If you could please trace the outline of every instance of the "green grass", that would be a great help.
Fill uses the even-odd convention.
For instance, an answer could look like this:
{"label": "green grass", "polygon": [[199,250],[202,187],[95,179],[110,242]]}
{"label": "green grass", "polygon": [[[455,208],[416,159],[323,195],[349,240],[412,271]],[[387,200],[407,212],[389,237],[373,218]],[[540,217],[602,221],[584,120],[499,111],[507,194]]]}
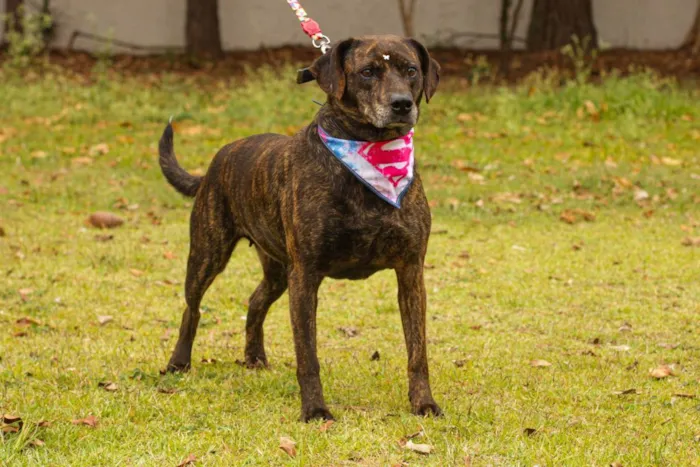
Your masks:
{"label": "green grass", "polygon": [[[253,250],[242,243],[205,298],[190,374],[160,376],[174,344],[184,302],[182,289],[188,241],[188,215],[191,204],[167,185],[157,167],[156,144],[168,115],[187,113],[193,118],[176,129],[176,152],[187,169],[204,169],[219,146],[237,138],[264,131],[291,133],[313,118],[320,90],[294,85],[292,69],[278,77],[262,71],[247,83],[159,76],[128,79],[105,76],[87,85],[58,73],[27,82],[0,75],[0,225],[6,234],[0,241],[0,412],[19,414],[26,423],[19,434],[2,434],[0,463],[11,465],[176,465],[192,454],[200,465],[464,465],[468,457],[474,465],[698,465],[700,401],[677,394],[700,396],[700,249],[682,245],[683,238],[700,236],[700,95],[642,74],[625,80],[610,76],[602,85],[553,87],[544,79],[533,79],[519,88],[460,89],[448,81],[424,112],[416,134],[417,154],[434,218],[426,276],[429,299],[429,352],[433,393],[447,414],[442,419],[418,418],[409,414],[403,338],[397,307],[395,276],[387,270],[361,282],[326,281],[319,292],[319,353],[326,399],[338,420],[329,430],[296,421],[300,412],[286,294],[272,309],[265,326],[270,371],[248,371],[234,362],[243,356],[245,303],[262,276]],[[118,229],[102,233],[86,226],[85,218],[97,209],[115,211],[127,221]],[[425,435],[413,441],[435,446],[428,457],[402,449],[398,440],[423,428]],[[292,460],[278,448],[280,435],[296,440],[298,455]],[[564,211],[596,216],[592,222],[565,223],[559,218]],[[675,377],[651,379],[649,369],[671,364]],[[91,415],[99,420],[95,428],[70,422]],[[360,335],[348,339],[338,327],[355,326]],[[116,393],[97,386],[106,380],[118,384]],[[531,367],[534,359],[548,360],[550,367]],[[97,317],[107,315],[114,320],[101,326]],[[36,324],[18,324],[26,316]],[[632,388],[637,394],[615,395]]]}

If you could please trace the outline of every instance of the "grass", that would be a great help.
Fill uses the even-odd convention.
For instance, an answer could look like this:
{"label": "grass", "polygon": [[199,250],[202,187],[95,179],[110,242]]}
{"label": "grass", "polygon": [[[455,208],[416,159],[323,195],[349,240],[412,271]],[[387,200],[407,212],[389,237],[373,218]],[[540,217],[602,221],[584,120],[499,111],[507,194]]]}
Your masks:
{"label": "grass", "polygon": [[[190,374],[160,376],[174,344],[184,302],[182,288],[187,254],[189,201],[177,195],[158,172],[155,146],[168,115],[187,113],[193,118],[176,129],[176,151],[186,168],[203,170],[218,147],[234,139],[262,131],[293,132],[313,117],[320,91],[294,85],[292,69],[277,77],[263,70],[247,82],[198,80],[176,76],[145,76],[139,79],[103,75],[90,84],[54,72],[32,81],[0,76],[0,224],[5,234],[0,240],[0,411],[23,417],[21,432],[1,434],[0,463],[11,465],[177,465],[192,454],[200,465],[610,465],[693,465],[698,463],[700,398],[700,351],[698,333],[700,250],[682,243],[700,235],[699,95],[641,73],[625,80],[611,75],[601,85],[553,87],[543,74],[516,88],[461,88],[448,81],[424,112],[417,134],[417,155],[434,216],[427,271],[431,376],[434,395],[447,414],[441,419],[419,419],[408,413],[405,353],[392,272],[382,272],[363,282],[325,281],[319,296],[319,352],[326,398],[338,421],[324,432],[320,423],[298,423],[299,403],[286,294],[273,308],[265,325],[270,371],[248,371],[234,362],[243,356],[245,303],[262,275],[253,251],[241,243],[228,267],[206,295]],[[86,227],[85,217],[97,210],[116,211],[126,224],[108,232]],[[428,457],[401,448],[398,440],[421,429],[426,434],[413,440],[435,446]],[[278,448],[281,435],[297,441],[297,456],[292,459]],[[648,371],[666,363],[676,375],[656,381]],[[360,335],[349,338],[337,328],[354,326]],[[70,423],[93,415],[97,427]],[[113,393],[97,385],[108,380],[118,385]],[[532,360],[546,360],[552,366],[532,367]]]}

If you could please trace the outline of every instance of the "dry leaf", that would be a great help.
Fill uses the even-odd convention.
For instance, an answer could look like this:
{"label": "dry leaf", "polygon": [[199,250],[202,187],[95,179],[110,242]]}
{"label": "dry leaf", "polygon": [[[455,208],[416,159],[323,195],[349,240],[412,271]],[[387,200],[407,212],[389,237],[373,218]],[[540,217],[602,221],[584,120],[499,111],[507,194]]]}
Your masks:
{"label": "dry leaf", "polygon": [[4,414],[2,418],[2,421],[6,424],[13,424],[18,422],[22,422],[21,416],[17,416],[12,414]]}
{"label": "dry leaf", "polygon": [[683,393],[674,393],[676,394],[672,394],[676,397],[692,399],[696,399],[696,395],[695,394]]}
{"label": "dry leaf", "polygon": [[93,159],[91,157],[83,156],[82,157],[78,157],[74,158],[71,160],[72,164],[77,165],[89,165],[93,163]]}
{"label": "dry leaf", "polygon": [[279,448],[283,450],[286,453],[292,458],[296,456],[296,442],[288,437],[280,437],[280,443]]}
{"label": "dry leaf", "polygon": [[671,376],[675,376],[674,372],[668,365],[662,365],[654,369],[650,370],[650,376],[656,379],[662,379]]}
{"label": "dry leaf", "polygon": [[176,258],[175,254],[174,253],[170,251],[166,251],[163,255],[164,258],[167,259],[171,260]]}
{"label": "dry leaf", "polygon": [[100,235],[95,235],[94,239],[97,241],[102,242],[106,242],[110,241],[114,239],[114,235],[110,234],[98,234]]}
{"label": "dry leaf", "polygon": [[109,315],[103,315],[97,317],[98,322],[100,325],[104,325],[112,321],[113,321],[113,317]]}
{"label": "dry leaf", "polygon": [[138,277],[142,276],[144,273],[144,271],[137,269],[132,268],[128,270],[130,271],[130,272],[133,276]]}
{"label": "dry leaf", "polygon": [[530,361],[530,365],[534,367],[548,367],[552,366],[552,364],[545,360],[538,359]]}
{"label": "dry leaf", "polygon": [[421,444],[413,443],[413,441],[409,439],[406,442],[403,447],[406,449],[423,454],[430,454],[433,449],[432,445],[425,444]]}
{"label": "dry leaf", "polygon": [[614,391],[613,394],[616,395],[634,395],[641,394],[641,392],[634,388],[624,390],[620,391]]}
{"label": "dry leaf", "polygon": [[347,327],[341,327],[337,328],[337,329],[345,334],[345,336],[350,338],[358,335],[358,330],[354,327],[349,326]]}
{"label": "dry leaf", "polygon": [[616,351],[625,352],[630,350],[630,346],[626,345],[618,345],[614,346],[610,346],[610,348]]}
{"label": "dry leaf", "polygon": [[115,228],[120,226],[124,223],[123,219],[116,215],[108,212],[95,212],[89,216],[88,221],[89,224],[97,228]]}
{"label": "dry leaf", "polygon": [[115,392],[119,389],[116,383],[109,381],[104,381],[106,382],[102,382],[98,383],[98,387],[102,387],[105,391],[111,392]]}
{"label": "dry leaf", "polygon": [[320,426],[319,431],[321,432],[325,432],[329,430],[331,426],[335,423],[333,420],[327,420]]}
{"label": "dry leaf", "polygon": [[643,201],[644,201],[650,198],[650,196],[648,192],[644,190],[640,189],[638,189],[634,191],[634,200],[638,202]]}
{"label": "dry leaf", "polygon": [[681,242],[682,246],[695,247],[700,247],[700,237],[685,237]]}
{"label": "dry leaf", "polygon": [[21,317],[23,318],[19,318],[16,322],[16,324],[24,326],[33,325],[39,325],[41,324],[37,321],[31,318],[27,317]]}
{"label": "dry leaf", "polygon": [[682,165],[682,161],[680,160],[668,157],[662,157],[661,159],[661,163],[668,166],[678,166]]}
{"label": "dry leaf", "polygon": [[194,464],[196,462],[196,458],[193,454],[189,454],[187,458],[180,463],[177,467],[184,467],[188,465]]}
{"label": "dry leaf", "polygon": [[86,425],[94,428],[95,427],[97,426],[98,421],[96,417],[92,415],[89,415],[88,417],[81,419],[72,420],[71,423],[75,425]]}
{"label": "dry leaf", "polygon": [[42,440],[38,439],[34,439],[28,443],[30,444],[28,445],[35,447],[40,447],[45,445],[45,444]]}
{"label": "dry leaf", "polygon": [[174,388],[158,388],[157,392],[159,393],[166,394],[175,394],[178,390]]}
{"label": "dry leaf", "polygon": [[33,293],[33,289],[29,288],[23,288],[18,290],[18,292],[22,301],[26,302],[28,300],[28,296]]}
{"label": "dry leaf", "polygon": [[612,462],[610,465],[610,467],[624,467],[622,466],[624,465],[619,462]]}
{"label": "dry leaf", "polygon": [[102,155],[107,154],[109,151],[109,146],[105,143],[100,143],[90,147],[89,152],[90,156]]}

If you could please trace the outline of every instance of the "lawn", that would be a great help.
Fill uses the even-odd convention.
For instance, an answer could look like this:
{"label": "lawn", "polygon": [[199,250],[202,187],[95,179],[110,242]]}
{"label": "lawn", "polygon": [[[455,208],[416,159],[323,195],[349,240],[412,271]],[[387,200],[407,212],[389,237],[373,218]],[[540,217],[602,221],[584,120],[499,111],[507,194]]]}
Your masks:
{"label": "lawn", "polygon": [[[311,119],[322,96],[314,85],[296,86],[293,69],[255,72],[247,81],[164,75],[123,78],[101,71],[89,82],[59,71],[20,80],[6,71],[0,79],[0,410],[22,418],[22,427],[8,418],[0,439],[0,465],[176,465],[195,458],[196,465],[460,465],[483,466],[697,465],[700,461],[700,145],[700,94],[642,73],[625,79],[610,75],[600,85],[564,84],[540,74],[513,88],[471,87],[448,79],[424,111],[416,133],[418,163],[433,211],[433,228],[427,261],[429,355],[433,392],[446,414],[441,418],[418,418],[409,414],[404,341],[397,307],[395,274],[387,270],[361,282],[326,280],[321,288],[318,318],[319,354],[326,399],[337,420],[334,424],[301,423],[287,296],[274,305],[264,327],[270,370],[248,370],[235,363],[243,357],[245,304],[262,276],[254,250],[242,243],[203,301],[203,315],[194,349],[193,368],[187,375],[161,375],[175,342],[181,314],[191,201],[178,195],[163,179],[157,163],[157,141],[169,115],[179,116],[174,144],[181,163],[191,171],[203,171],[219,146],[238,138],[263,131],[293,133]],[[124,225],[112,230],[96,230],[85,222],[94,211],[110,211],[124,218]],[[428,456],[403,448],[401,440],[420,432],[411,442],[434,446]],[[279,448],[281,436],[296,441],[295,458]]]}

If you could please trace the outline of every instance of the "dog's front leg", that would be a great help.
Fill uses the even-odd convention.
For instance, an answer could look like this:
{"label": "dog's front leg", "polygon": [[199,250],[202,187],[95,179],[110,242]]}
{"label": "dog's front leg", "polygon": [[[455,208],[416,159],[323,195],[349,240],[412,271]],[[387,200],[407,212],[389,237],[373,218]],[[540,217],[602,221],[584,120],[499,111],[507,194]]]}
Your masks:
{"label": "dog's front leg", "polygon": [[404,265],[396,270],[398,285],[398,299],[408,356],[409,398],[413,413],[419,415],[427,415],[431,413],[435,415],[441,415],[442,411],[433,399],[429,383],[429,376],[426,345],[426,295],[423,272],[423,262]]}
{"label": "dog's front leg", "polygon": [[317,294],[322,278],[308,273],[298,266],[293,266],[288,278],[291,321],[293,331],[297,365],[297,378],[300,386],[302,411],[301,416],[302,421],[308,421],[314,419],[323,419],[330,420],[334,417],[327,408],[324,400],[320,376],[320,367],[317,356],[316,341],[316,322]]}

